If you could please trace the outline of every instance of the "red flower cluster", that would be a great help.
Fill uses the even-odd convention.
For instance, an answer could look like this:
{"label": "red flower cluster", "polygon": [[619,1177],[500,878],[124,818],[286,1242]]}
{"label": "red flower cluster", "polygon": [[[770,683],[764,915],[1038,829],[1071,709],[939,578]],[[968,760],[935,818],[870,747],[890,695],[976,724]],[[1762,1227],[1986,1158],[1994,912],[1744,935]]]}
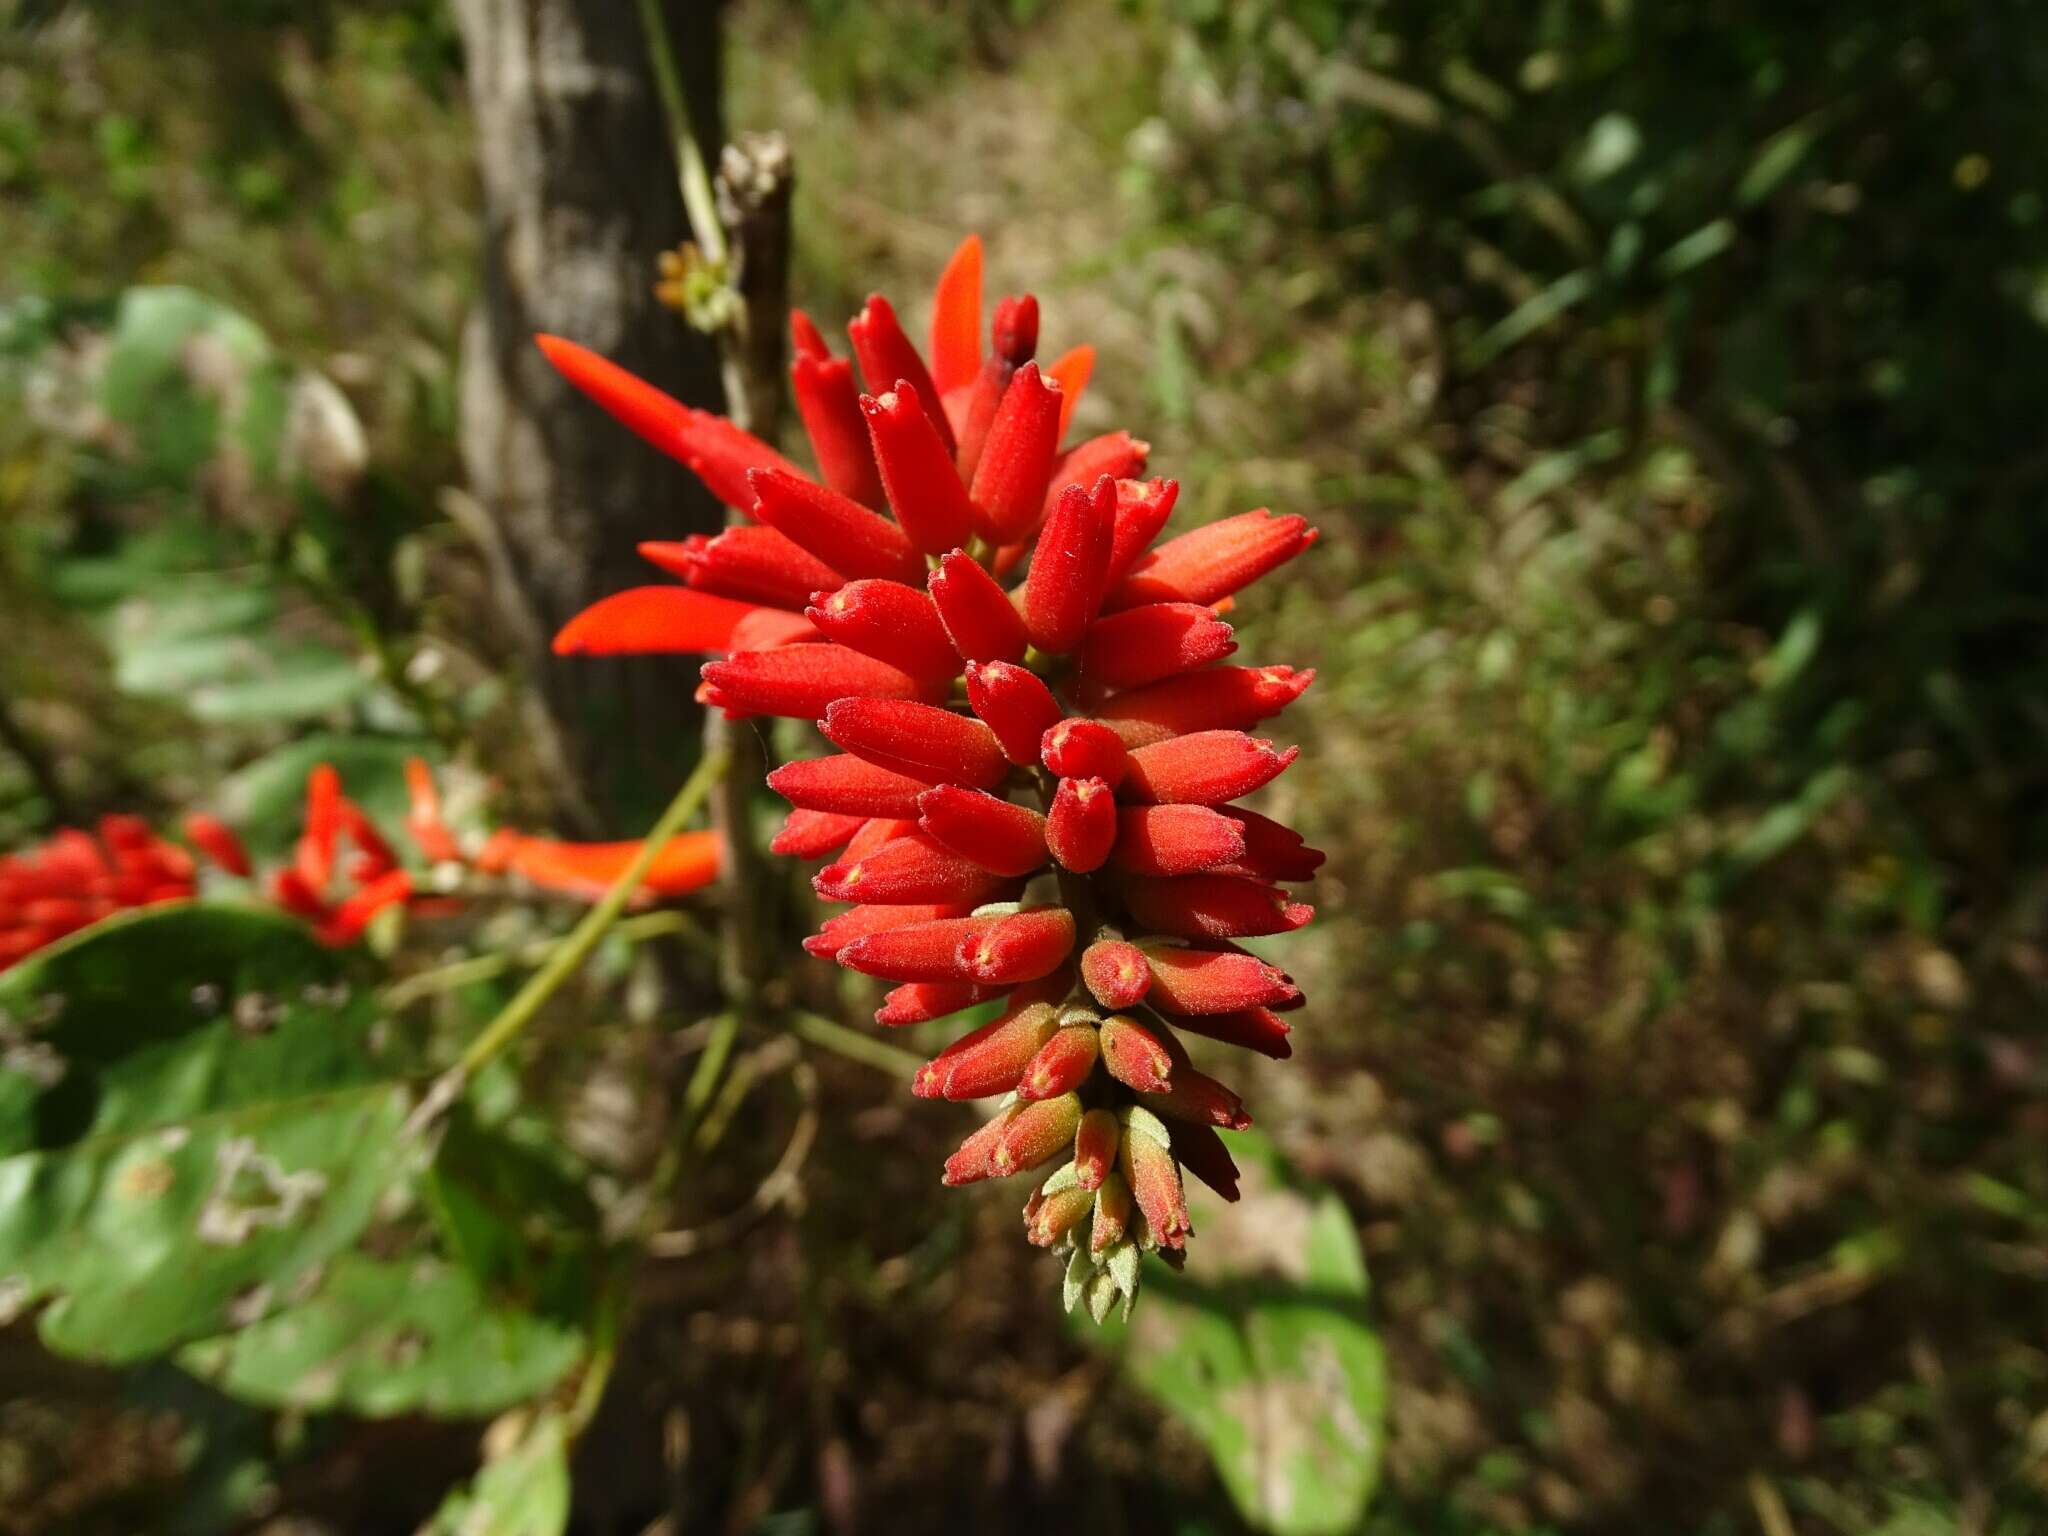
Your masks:
{"label": "red flower cluster", "polygon": [[1234,941],[1298,929],[1312,914],[1283,888],[1311,877],[1323,858],[1286,827],[1230,803],[1273,780],[1297,755],[1249,733],[1307,688],[1312,672],[1231,664],[1233,595],[1314,542],[1303,518],[1249,511],[1152,546],[1175,506],[1176,482],[1140,479],[1149,447],[1123,432],[1060,446],[1093,355],[1083,351],[1039,370],[1035,299],[1003,299],[982,355],[980,245],[970,238],[940,280],[928,368],[883,298],[871,297],[849,328],[866,394],[802,313],[793,316],[795,396],[820,470],[817,480],[722,418],[686,407],[570,342],[539,339],[556,366],[624,424],[688,465],[749,523],[642,552],[685,584],[637,588],[595,604],[557,637],[560,652],[712,651],[699,697],[731,713],[812,718],[839,754],[786,764],[768,782],[794,805],[773,847],[801,858],[832,857],[813,882],[823,898],[851,903],[806,943],[812,953],[896,984],[876,1017],[887,1026],[927,1021],[1000,998],[1002,1011],[923,1067],[913,1091],[944,1099],[1003,1098],[994,1116],[947,1161],[945,1182],[956,1185],[1060,1163],[1024,1209],[1032,1242],[1071,1249],[1066,1292],[1099,1317],[1134,1291],[1140,1249],[1178,1261],[1190,1230],[1182,1169],[1234,1199],[1235,1167],[1216,1131],[1250,1125],[1238,1096],[1192,1064],[1180,1036],[1197,1034],[1277,1057],[1288,1055],[1286,1011],[1302,1001],[1290,978]]}
{"label": "red flower cluster", "polygon": [[16,854],[0,854],[0,971],[33,951],[120,910],[191,897],[196,888],[196,863],[186,850],[157,836],[144,821],[134,816],[112,815],[100,819],[96,836],[74,828],[62,829],[40,844]]}

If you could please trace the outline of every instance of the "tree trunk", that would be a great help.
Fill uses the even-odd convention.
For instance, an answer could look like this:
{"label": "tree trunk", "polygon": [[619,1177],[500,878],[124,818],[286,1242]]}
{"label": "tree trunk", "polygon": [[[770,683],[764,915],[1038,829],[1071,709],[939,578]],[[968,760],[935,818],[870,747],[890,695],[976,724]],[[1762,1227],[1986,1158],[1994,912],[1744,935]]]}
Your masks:
{"label": "tree trunk", "polygon": [[[653,298],[657,254],[688,234],[671,152],[636,7],[627,0],[456,0],[476,127],[486,233],[482,297],[463,338],[460,419],[463,455],[484,526],[501,613],[538,686],[537,744],[557,779],[561,812],[593,832],[632,833],[667,799],[695,751],[694,666],[685,658],[593,661],[553,657],[547,640],[567,618],[600,596],[653,578],[634,553],[637,542],[719,527],[723,516],[688,471],[629,437],[553,373],[532,342],[534,332],[555,332],[592,348],[683,399],[714,409],[722,404],[716,349]],[[705,0],[663,0],[700,144],[722,143],[718,6]]]}

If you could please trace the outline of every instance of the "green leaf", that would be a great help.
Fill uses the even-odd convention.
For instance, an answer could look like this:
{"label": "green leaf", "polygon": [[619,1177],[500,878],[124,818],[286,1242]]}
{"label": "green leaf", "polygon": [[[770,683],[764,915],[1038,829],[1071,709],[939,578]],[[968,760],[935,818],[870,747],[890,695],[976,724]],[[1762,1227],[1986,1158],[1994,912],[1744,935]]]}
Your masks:
{"label": "green leaf", "polygon": [[321,948],[300,924],[270,910],[191,903],[122,914],[32,957],[0,977],[0,1292],[13,1310],[44,1299],[42,1338],[58,1352],[122,1363],[255,1322],[284,1304],[363,1231],[405,1159],[398,1134],[411,1103],[369,990],[355,985],[341,957]]}
{"label": "green leaf", "polygon": [[492,1302],[467,1271],[427,1256],[392,1262],[346,1253],[329,1264],[307,1299],[229,1337],[209,1340],[185,1349],[180,1363],[235,1397],[269,1406],[321,1411],[340,1409],[372,1417],[421,1412],[443,1417],[480,1416],[498,1411],[550,1389],[579,1361],[584,1337],[576,1328]]}
{"label": "green leaf", "polygon": [[1737,203],[1746,207],[1762,202],[1796,171],[1818,138],[1822,127],[1821,113],[1814,113],[1802,118],[1765,140],[1738,183],[1734,193]]}
{"label": "green leaf", "polygon": [[1464,349],[1462,361],[1467,368],[1481,367],[1536,333],[1592,295],[1596,288],[1596,275],[1589,269],[1581,268],[1566,274],[1520,305]]}
{"label": "green leaf", "polygon": [[1728,218],[1714,220],[1675,242],[1658,257],[1654,267],[1658,275],[1667,279],[1675,278],[1716,258],[1734,245],[1736,231],[1734,223]]}
{"label": "green leaf", "polygon": [[570,1511],[569,1430],[560,1413],[543,1412],[529,1424],[516,1444],[490,1459],[468,1487],[451,1493],[419,1536],[559,1536],[566,1530]]}
{"label": "green leaf", "polygon": [[1351,1218],[1338,1198],[1299,1179],[1265,1138],[1250,1132],[1230,1139],[1242,1168],[1243,1201],[1229,1206],[1192,1184],[1189,1193],[1196,1229],[1184,1275],[1154,1265],[1127,1332],[1125,1367],[1140,1386],[1187,1422],[1209,1450],[1225,1485],[1247,1522],[1276,1536],[1335,1536],[1358,1526],[1377,1484],[1383,1443],[1387,1384],[1383,1347],[1369,1322],[1367,1274]]}

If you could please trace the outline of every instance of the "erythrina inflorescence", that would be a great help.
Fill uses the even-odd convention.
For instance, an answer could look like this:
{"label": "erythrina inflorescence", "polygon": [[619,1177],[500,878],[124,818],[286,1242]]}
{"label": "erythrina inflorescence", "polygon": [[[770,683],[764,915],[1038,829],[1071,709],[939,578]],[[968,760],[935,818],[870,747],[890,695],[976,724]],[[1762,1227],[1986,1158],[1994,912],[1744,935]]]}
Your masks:
{"label": "erythrina inflorescence", "polygon": [[767,782],[793,805],[773,848],[825,864],[813,881],[821,897],[850,904],[805,943],[808,951],[892,984],[876,1020],[901,1027],[992,1003],[997,1011],[919,1070],[919,1096],[1000,1101],[944,1166],[948,1185],[1039,1171],[1023,1215],[1031,1242],[1069,1251],[1066,1298],[1099,1318],[1134,1294],[1142,1250],[1179,1263],[1190,1231],[1184,1170],[1234,1200],[1236,1169],[1218,1133],[1250,1125],[1238,1095],[1193,1065],[1181,1037],[1198,1034],[1277,1058],[1289,1054],[1284,1013],[1303,1000],[1288,976],[1235,941],[1299,929],[1312,915],[1285,887],[1310,878],[1323,858],[1286,827],[1233,804],[1279,776],[1297,754],[1253,732],[1309,686],[1313,672],[1238,664],[1227,613],[1240,589],[1307,549],[1316,536],[1301,517],[1247,511],[1155,544],[1178,499],[1175,481],[1143,478],[1149,445],[1121,431],[1062,446],[1094,356],[1082,347],[1042,369],[1035,361],[1039,308],[1030,296],[1000,302],[983,352],[980,242],[968,239],[939,283],[927,362],[884,299],[872,296],[849,327],[855,360],[835,357],[807,316],[793,315],[793,390],[818,469],[814,478],[722,417],[686,407],[572,342],[539,338],[553,364],[622,423],[686,464],[745,521],[717,535],[641,546],[646,558],[682,582],[615,593],[570,621],[555,642],[560,653],[708,652],[699,698],[731,714],[813,719],[834,752],[778,767]]}

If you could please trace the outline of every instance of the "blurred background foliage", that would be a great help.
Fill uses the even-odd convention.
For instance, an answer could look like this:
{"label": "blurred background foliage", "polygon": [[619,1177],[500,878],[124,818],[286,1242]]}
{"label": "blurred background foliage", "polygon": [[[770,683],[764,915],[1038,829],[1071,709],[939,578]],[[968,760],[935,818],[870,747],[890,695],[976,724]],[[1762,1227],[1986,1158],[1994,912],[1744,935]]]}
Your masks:
{"label": "blurred background foliage", "polygon": [[[2030,0],[1901,0],[1893,5],[1432,0],[743,0],[728,12],[732,122],[788,132],[800,167],[796,292],[823,317],[874,289],[918,294],[964,228],[989,237],[995,285],[1043,295],[1049,352],[1086,338],[1103,350],[1081,425],[1137,429],[1198,518],[1264,504],[1309,514],[1326,538],[1284,591],[1241,612],[1246,653],[1317,665],[1283,813],[1332,851],[1316,924],[1287,954],[1313,1000],[1292,1061],[1248,1089],[1278,1147],[1341,1198],[1371,1269],[1391,1406],[1374,1532],[2016,1533],[2048,1520],[2048,1365],[2038,1329],[2048,1264],[2047,822],[2048,568],[2038,390],[2048,375],[2048,31]],[[308,728],[484,742],[495,770],[530,777],[460,516],[451,377],[478,242],[455,31],[431,0],[94,4],[0,3],[0,369],[17,386],[0,413],[0,705],[25,751],[0,752],[0,828],[118,805],[186,805]],[[1236,1474],[1060,1328],[998,1202],[940,1196],[925,1174],[953,1125],[857,1075],[835,1076],[801,1220],[708,1261],[651,1367],[691,1379],[733,1428],[732,1513],[840,1509],[845,1482],[907,1529],[1021,1526],[1086,1504],[1109,1529],[1232,1530]],[[197,1476],[159,1417],[60,1377],[0,1408],[0,1530],[117,1529],[133,1489]],[[178,414],[123,417],[119,384],[161,327],[218,338]],[[235,691],[295,667],[281,713],[235,707]],[[349,1530],[422,1512],[391,1490]],[[197,571],[234,589],[179,617]],[[335,1492],[304,1470],[286,1485],[312,1509]]]}

